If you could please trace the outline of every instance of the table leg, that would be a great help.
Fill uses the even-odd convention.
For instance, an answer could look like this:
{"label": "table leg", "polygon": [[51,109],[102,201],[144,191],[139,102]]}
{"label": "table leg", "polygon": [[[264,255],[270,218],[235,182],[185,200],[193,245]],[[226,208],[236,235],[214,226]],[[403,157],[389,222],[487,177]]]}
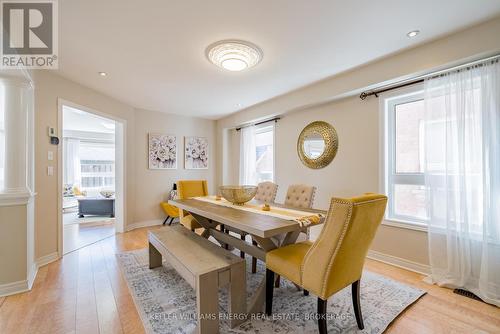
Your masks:
{"label": "table leg", "polygon": [[[293,232],[288,232],[282,240],[281,244],[279,245],[276,244],[280,238],[274,239],[268,239],[260,238],[256,236],[252,236],[257,243],[267,252],[273,249],[287,245],[295,243],[301,231],[291,231]],[[249,313],[257,313],[262,312],[265,302],[265,289],[266,283],[264,278],[255,293],[249,307]],[[302,288],[296,285],[299,290]],[[279,279],[279,276],[276,277]]]}
{"label": "table leg", "polygon": [[162,266],[162,256],[160,252],[150,243],[149,244],[149,268],[151,269]]}
{"label": "table leg", "polygon": [[[266,281],[264,277],[254,294],[248,308],[248,312],[251,314],[255,314],[263,312],[264,304],[265,306]],[[252,237],[260,246],[265,252],[267,252],[277,248],[279,246],[272,239],[268,238],[261,238],[257,236],[252,235]]]}
{"label": "table leg", "polygon": [[[295,243],[301,231],[296,231],[289,232],[282,238],[263,238],[253,235],[252,236],[260,247],[253,245],[247,244],[247,247],[254,247],[258,249],[260,253],[270,251],[276,248],[290,244]],[[216,230],[216,227],[219,223],[210,220],[204,217],[191,213],[204,229],[217,240],[222,247],[229,245],[237,248],[243,245],[238,245],[243,241],[238,238],[231,237],[223,239],[226,241],[221,241],[217,232],[224,233]],[[247,309],[249,314],[254,314],[263,312],[265,301],[265,291],[266,283],[264,278],[253,295]],[[248,254],[251,250],[247,248],[247,252]],[[264,259],[265,255],[258,258]],[[209,230],[215,231],[212,234]]]}
{"label": "table leg", "polygon": [[[193,216],[204,229],[204,230],[201,235],[203,237],[208,239],[210,236],[210,230],[212,229],[216,229],[217,226],[221,224],[212,220],[196,214],[191,213]],[[222,248],[229,249],[229,246],[225,243],[221,242],[220,240],[216,238],[217,242],[221,245]]]}

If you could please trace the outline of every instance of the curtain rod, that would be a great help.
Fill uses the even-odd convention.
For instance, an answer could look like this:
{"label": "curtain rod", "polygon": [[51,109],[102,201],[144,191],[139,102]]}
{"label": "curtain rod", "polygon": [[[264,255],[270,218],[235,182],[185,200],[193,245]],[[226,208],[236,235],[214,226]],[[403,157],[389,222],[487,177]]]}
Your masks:
{"label": "curtain rod", "polygon": [[245,126],[240,126],[236,128],[236,131],[240,131],[242,128],[251,126],[255,126],[270,122],[274,121],[276,123],[279,119],[280,121],[280,117],[274,117],[274,118],[266,120],[252,124],[244,125]]}
{"label": "curtain rod", "polygon": [[470,67],[489,60],[496,61],[500,56],[499,54],[493,56],[484,58],[469,62],[446,69],[430,73],[426,75],[422,75],[417,77],[405,80],[383,87],[369,91],[362,92],[359,96],[361,100],[365,100],[368,96],[374,96],[378,98],[378,95],[384,92],[408,86],[415,84],[424,82],[425,79],[432,78],[436,77],[445,73]]}

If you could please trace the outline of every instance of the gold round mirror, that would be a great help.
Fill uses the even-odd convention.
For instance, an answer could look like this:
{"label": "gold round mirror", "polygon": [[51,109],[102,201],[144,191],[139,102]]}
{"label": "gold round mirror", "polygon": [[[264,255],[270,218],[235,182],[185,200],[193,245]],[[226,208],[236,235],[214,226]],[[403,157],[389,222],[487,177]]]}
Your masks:
{"label": "gold round mirror", "polygon": [[334,158],[338,149],[338,139],[336,131],[334,127],[328,123],[321,121],[315,121],[306,126],[302,131],[299,136],[297,144],[297,150],[299,157],[303,164],[310,168],[317,169],[326,167]]}

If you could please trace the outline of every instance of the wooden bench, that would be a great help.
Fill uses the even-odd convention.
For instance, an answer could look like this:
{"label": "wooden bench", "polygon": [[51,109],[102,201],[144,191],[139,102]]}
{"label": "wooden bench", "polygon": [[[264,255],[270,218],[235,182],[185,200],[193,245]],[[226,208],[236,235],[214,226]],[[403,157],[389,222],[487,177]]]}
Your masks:
{"label": "wooden bench", "polygon": [[155,231],[149,231],[148,237],[149,241],[149,265],[151,269],[162,265],[162,255],[172,266],[196,291],[198,324],[197,333],[219,333],[219,303],[218,292],[219,288],[229,284],[229,300],[228,300],[230,323],[233,328],[246,320],[246,273],[244,260],[180,225],[164,227]]}

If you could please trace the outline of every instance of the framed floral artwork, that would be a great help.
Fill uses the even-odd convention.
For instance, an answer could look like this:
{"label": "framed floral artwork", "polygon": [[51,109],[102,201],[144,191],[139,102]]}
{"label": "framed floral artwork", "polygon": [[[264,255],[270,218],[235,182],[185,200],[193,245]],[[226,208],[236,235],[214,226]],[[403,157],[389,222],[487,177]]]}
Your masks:
{"label": "framed floral artwork", "polygon": [[150,133],[148,137],[149,137],[149,169],[177,169],[177,148],[176,137],[172,135]]}
{"label": "framed floral artwork", "polygon": [[185,137],[185,169],[208,169],[208,139],[204,137]]}

